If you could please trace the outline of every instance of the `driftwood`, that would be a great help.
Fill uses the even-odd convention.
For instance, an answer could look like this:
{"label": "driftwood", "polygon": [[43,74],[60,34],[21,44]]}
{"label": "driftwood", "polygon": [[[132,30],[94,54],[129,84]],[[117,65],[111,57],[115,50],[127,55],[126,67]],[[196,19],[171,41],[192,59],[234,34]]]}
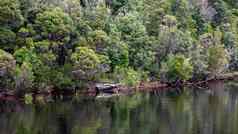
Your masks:
{"label": "driftwood", "polygon": [[98,93],[102,92],[107,93],[114,93],[118,91],[115,89],[119,89],[117,88],[121,86],[120,84],[116,84],[104,83],[99,83],[95,85],[96,92]]}

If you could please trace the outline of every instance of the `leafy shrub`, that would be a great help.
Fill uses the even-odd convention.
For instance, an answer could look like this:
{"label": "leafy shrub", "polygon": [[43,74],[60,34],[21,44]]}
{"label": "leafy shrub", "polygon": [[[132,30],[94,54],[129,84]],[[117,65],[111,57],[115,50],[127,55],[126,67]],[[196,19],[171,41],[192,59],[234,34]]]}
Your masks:
{"label": "leafy shrub", "polygon": [[91,49],[86,47],[78,47],[75,52],[71,55],[71,59],[73,63],[74,72],[73,70],[74,77],[75,75],[77,79],[93,79],[96,73],[97,73],[97,69],[100,64],[100,59],[98,55]]}
{"label": "leafy shrub", "polygon": [[50,73],[51,73],[50,78],[51,82],[50,80],[50,84],[57,88],[58,89],[73,88],[74,83],[71,77],[69,77],[71,76],[66,74],[68,73],[61,72],[58,70],[51,70]]}
{"label": "leafy shrub", "polygon": [[128,48],[127,44],[126,44],[122,42],[114,44],[113,44],[109,46],[108,45],[107,52],[107,53],[111,62],[111,67],[113,71],[117,65],[118,66],[127,67],[129,63],[129,55]]}
{"label": "leafy shrub", "polygon": [[22,64],[17,66],[15,73],[15,85],[17,90],[20,91],[24,90],[24,92],[28,90],[28,91],[34,87],[34,79],[35,77],[33,72],[32,65],[31,63],[27,62],[24,61]]}
{"label": "leafy shrub", "polygon": [[116,68],[113,74],[115,80],[120,83],[125,84],[123,85],[133,86],[139,83],[141,79],[142,76],[143,75],[131,68],[116,67]]}
{"label": "leafy shrub", "polygon": [[14,47],[15,43],[14,45],[16,38],[16,34],[12,31],[8,29],[2,28],[0,28],[0,49],[9,50],[14,49],[15,45]]}
{"label": "leafy shrub", "polygon": [[14,71],[16,67],[16,62],[14,58],[11,54],[4,51],[5,50],[0,49],[0,86],[3,87],[9,88],[12,87],[13,78],[14,74]]}
{"label": "leafy shrub", "polygon": [[33,103],[33,99],[32,94],[25,94],[24,98],[25,102],[25,104],[32,104]]}
{"label": "leafy shrub", "polygon": [[0,25],[5,27],[13,29],[17,28],[23,24],[23,17],[21,13],[20,6],[20,2],[17,0],[1,0],[0,5]]}
{"label": "leafy shrub", "polygon": [[208,69],[212,75],[215,75],[220,73],[224,71],[228,68],[228,64],[229,58],[227,54],[227,52],[224,48],[224,47],[220,45],[215,45],[217,46],[210,47],[208,50]]}
{"label": "leafy shrub", "polygon": [[167,61],[163,63],[162,62],[161,74],[161,78],[167,81],[173,82],[177,80],[187,80],[191,78],[192,77],[193,67],[190,63],[189,59],[184,57],[183,55],[169,55]]}

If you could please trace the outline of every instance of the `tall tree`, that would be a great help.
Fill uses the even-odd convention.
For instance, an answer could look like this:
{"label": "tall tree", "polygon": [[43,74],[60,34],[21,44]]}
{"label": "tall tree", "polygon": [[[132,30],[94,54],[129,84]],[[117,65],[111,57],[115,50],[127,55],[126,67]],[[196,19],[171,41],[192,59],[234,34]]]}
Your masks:
{"label": "tall tree", "polygon": [[18,0],[1,0],[0,5],[0,26],[3,27],[10,28],[8,29],[14,30],[20,27],[23,23],[23,17],[21,13],[20,6],[20,4]]}
{"label": "tall tree", "polygon": [[50,48],[52,48],[57,56],[57,61],[58,65],[63,65],[65,62],[66,57],[67,53],[67,43],[70,41],[71,37],[71,33],[74,28],[73,22],[71,18],[68,14],[64,13],[62,9],[58,8],[54,8],[52,9],[48,9],[45,11],[41,13],[37,14],[37,17],[35,21],[35,30],[40,33],[41,37],[41,40],[48,40],[49,42]]}

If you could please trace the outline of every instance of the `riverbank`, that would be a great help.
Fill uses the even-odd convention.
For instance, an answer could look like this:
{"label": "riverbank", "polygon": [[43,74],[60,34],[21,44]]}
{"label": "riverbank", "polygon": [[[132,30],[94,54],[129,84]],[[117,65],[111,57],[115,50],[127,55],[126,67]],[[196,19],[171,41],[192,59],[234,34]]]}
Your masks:
{"label": "riverbank", "polygon": [[[127,86],[119,84],[105,84],[100,83],[100,90],[98,84],[93,83],[88,87],[84,90],[73,89],[57,90],[53,88],[48,89],[44,91],[37,90],[33,92],[29,92],[25,94],[32,96],[33,99],[37,97],[38,96],[47,97],[52,96],[50,97],[58,98],[61,96],[72,96],[78,94],[82,94],[88,96],[96,96],[100,93],[117,94],[131,94],[135,92],[152,91],[162,91],[171,88],[179,88],[185,86],[205,87],[208,83],[216,81],[217,81],[238,80],[238,72],[231,72],[233,73],[229,73],[217,75],[215,77],[211,77],[206,80],[196,81],[179,81],[171,83],[167,83],[158,81],[150,82],[140,82],[138,85],[134,86]],[[0,90],[0,100],[18,100],[23,99],[27,95],[19,96],[18,96],[14,90]]]}

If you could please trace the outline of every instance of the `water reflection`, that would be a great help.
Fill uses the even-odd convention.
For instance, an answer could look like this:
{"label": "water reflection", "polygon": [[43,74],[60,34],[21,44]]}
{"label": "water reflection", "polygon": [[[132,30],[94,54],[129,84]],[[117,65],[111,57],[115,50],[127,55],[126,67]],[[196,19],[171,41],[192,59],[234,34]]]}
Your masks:
{"label": "water reflection", "polygon": [[222,84],[224,83],[214,83],[209,86],[210,90],[193,88],[187,88],[180,90],[171,90],[166,92],[154,93],[140,93],[129,96],[123,96],[106,99],[96,99],[74,98],[69,101],[58,101],[50,103],[42,103],[31,105],[26,105],[15,102],[0,102],[0,134],[238,134],[238,86],[234,83]]}

